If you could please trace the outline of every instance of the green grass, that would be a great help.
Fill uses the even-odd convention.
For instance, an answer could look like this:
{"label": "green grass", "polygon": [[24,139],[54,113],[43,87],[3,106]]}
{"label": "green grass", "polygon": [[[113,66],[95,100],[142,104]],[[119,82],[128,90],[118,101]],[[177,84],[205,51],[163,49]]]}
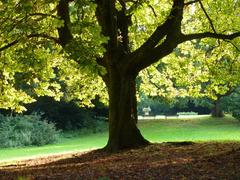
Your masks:
{"label": "green grass", "polygon": [[[218,119],[207,117],[196,118],[186,119],[187,118],[152,120],[143,120],[139,122],[139,127],[144,137],[152,142],[179,141],[240,141],[240,122],[231,117],[228,116],[224,118]],[[90,149],[103,147],[106,143],[108,134],[105,131],[104,133],[90,134],[86,135],[82,134],[76,137],[69,138],[61,137],[58,143],[52,145],[48,145],[40,147],[11,148],[0,149],[0,162],[3,161],[15,160],[19,159],[30,158],[43,155],[60,153],[82,151]]]}
{"label": "green grass", "polygon": [[62,137],[57,143],[49,145],[47,145],[39,147],[34,147],[14,148],[8,148],[0,149],[0,162],[3,161],[16,160],[20,159],[31,158],[39,156],[46,155],[61,153],[70,152],[83,151],[97,148],[102,147],[106,144],[107,140],[107,133],[96,133],[98,134],[84,135],[78,137],[68,138],[66,138]]}
{"label": "green grass", "polygon": [[142,123],[139,126],[144,137],[149,140],[153,142],[177,141],[240,141],[240,121],[228,116],[224,118],[215,118],[207,117],[199,118],[185,119],[187,118],[181,119],[155,120],[152,120],[148,122]]}

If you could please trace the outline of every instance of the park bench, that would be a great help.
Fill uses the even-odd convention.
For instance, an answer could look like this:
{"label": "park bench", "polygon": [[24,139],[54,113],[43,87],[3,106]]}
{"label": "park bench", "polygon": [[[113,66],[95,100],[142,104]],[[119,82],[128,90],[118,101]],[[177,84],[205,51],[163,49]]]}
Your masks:
{"label": "park bench", "polygon": [[180,116],[176,113],[168,113],[164,114],[166,120],[169,116],[170,118],[173,117],[178,118]]}

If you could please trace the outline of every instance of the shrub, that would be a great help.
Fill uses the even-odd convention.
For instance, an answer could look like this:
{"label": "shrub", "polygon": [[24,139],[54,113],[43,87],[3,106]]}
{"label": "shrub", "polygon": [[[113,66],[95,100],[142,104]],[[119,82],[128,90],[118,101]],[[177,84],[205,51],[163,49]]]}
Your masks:
{"label": "shrub", "polygon": [[94,120],[89,121],[91,120],[85,121],[84,125],[85,129],[86,129],[90,130],[88,131],[94,133],[103,132],[107,130],[108,126],[107,127],[108,123],[107,122],[100,119],[92,119]]}
{"label": "shrub", "polygon": [[232,112],[232,116],[240,121],[240,110],[235,110]]}
{"label": "shrub", "polygon": [[52,143],[56,141],[58,137],[59,133],[56,129],[54,125],[55,124],[49,123],[45,120],[44,121],[40,121],[41,117],[41,115],[37,114],[32,114],[30,115],[26,115],[6,116],[0,115],[0,147],[16,147],[23,146],[38,145],[43,145]]}
{"label": "shrub", "polygon": [[98,118],[93,121],[85,121],[87,122],[83,125],[86,127],[77,130],[73,130],[63,131],[64,132],[60,134],[65,138],[70,138],[82,136],[88,135],[96,133],[100,133],[105,132],[108,130],[108,124],[105,119],[98,119]]}
{"label": "shrub", "polygon": [[[224,97],[226,98],[222,100],[224,100],[225,107],[225,111],[232,113],[232,116],[240,121],[240,93],[239,95],[240,90],[239,92],[240,88],[239,90],[235,90],[237,91],[233,93],[229,96],[228,97]],[[239,93],[236,93],[237,92]]]}
{"label": "shrub", "polygon": [[83,128],[85,128],[84,123],[85,125],[85,121],[93,121],[94,119],[94,115],[90,110],[83,108],[79,108],[74,102],[56,101],[53,98],[49,97],[40,97],[37,101],[33,103],[28,105],[27,110],[28,108],[28,114],[30,114],[34,112],[41,112],[43,113],[43,117],[47,118],[50,122],[54,123],[58,129],[65,130],[77,130]]}

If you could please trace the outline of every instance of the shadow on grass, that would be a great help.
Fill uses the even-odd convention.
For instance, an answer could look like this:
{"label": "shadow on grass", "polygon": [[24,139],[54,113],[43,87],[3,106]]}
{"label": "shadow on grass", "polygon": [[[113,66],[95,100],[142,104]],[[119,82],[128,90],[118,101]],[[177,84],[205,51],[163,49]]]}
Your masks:
{"label": "shadow on grass", "polygon": [[72,154],[65,158],[63,157],[49,157],[27,161],[7,167],[1,167],[0,172],[1,179],[15,179],[21,177],[28,179],[102,179],[184,179],[240,179],[240,143],[235,142],[223,143],[210,142],[208,143],[197,143],[183,144],[167,143],[155,144],[139,149],[124,151],[114,154],[109,154],[99,150],[92,151],[81,154]]}

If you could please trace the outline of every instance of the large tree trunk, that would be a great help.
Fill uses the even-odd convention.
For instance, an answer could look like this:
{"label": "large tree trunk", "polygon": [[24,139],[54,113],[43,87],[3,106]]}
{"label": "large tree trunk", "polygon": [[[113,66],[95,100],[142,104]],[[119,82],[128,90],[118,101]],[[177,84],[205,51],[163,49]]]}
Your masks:
{"label": "large tree trunk", "polygon": [[135,81],[135,77],[124,76],[119,74],[117,75],[116,73],[110,77],[107,84],[109,95],[109,139],[107,144],[105,148],[108,151],[112,152],[117,151],[122,149],[133,148],[143,146],[150,143],[144,139],[136,125],[137,117],[136,112],[136,96]]}
{"label": "large tree trunk", "polygon": [[212,117],[224,117],[224,114],[220,106],[220,99],[216,99],[218,100],[214,101],[214,107],[212,108],[212,112],[211,113]]}

